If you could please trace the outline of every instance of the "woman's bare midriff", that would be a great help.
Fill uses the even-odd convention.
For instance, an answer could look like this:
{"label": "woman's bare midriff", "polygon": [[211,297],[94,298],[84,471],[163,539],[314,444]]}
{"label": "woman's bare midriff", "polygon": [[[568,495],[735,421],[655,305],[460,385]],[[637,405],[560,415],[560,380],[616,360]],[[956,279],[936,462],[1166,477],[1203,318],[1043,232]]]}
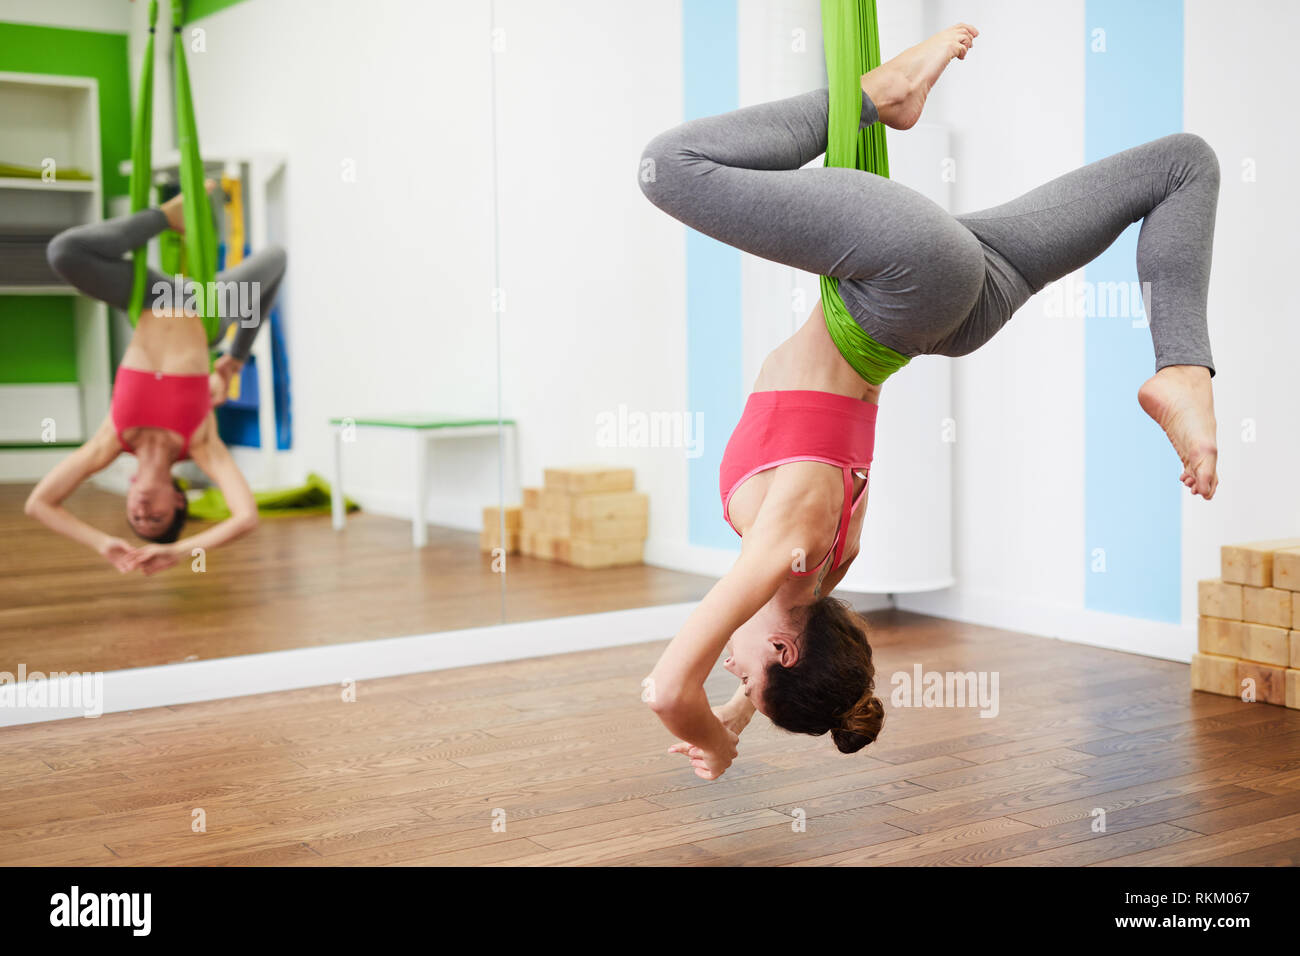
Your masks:
{"label": "woman's bare midriff", "polygon": [[171,375],[207,375],[209,371],[208,345],[204,325],[199,316],[167,313],[157,313],[145,308],[120,363],[123,367]]}

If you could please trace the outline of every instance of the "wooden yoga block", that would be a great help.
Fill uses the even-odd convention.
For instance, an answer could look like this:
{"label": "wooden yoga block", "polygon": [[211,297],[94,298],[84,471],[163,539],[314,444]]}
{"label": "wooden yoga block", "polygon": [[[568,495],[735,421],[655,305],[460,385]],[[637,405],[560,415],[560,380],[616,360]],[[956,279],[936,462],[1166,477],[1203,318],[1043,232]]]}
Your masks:
{"label": "wooden yoga block", "polygon": [[1245,635],[1245,625],[1242,621],[1228,620],[1214,617],[1200,616],[1198,620],[1198,650],[1203,653],[1234,658],[1242,657]]}
{"label": "wooden yoga block", "polygon": [[648,534],[648,516],[644,515],[638,517],[616,518],[601,518],[575,517],[570,520],[572,537],[594,540],[627,539],[645,539]]}
{"label": "wooden yoga block", "polygon": [[544,469],[544,486],[546,490],[562,492],[569,494],[585,494],[605,492],[632,491],[635,487],[635,473],[633,469],[602,466],[586,466],[569,468],[552,468]]}
{"label": "wooden yoga block", "polygon": [[553,536],[533,531],[522,531],[521,536],[521,548],[524,555],[550,560],[555,560],[555,552],[556,540]]}
{"label": "wooden yoga block", "polygon": [[1249,679],[1254,681],[1255,701],[1284,706],[1286,699],[1286,668],[1255,662],[1242,660],[1237,662],[1237,685],[1239,694],[1246,692],[1243,682]]}
{"label": "wooden yoga block", "polygon": [[1242,585],[1223,582],[1217,578],[1198,581],[1198,614],[1232,620],[1243,620],[1243,602]]}
{"label": "wooden yoga block", "polygon": [[[522,511],[520,506],[508,506],[504,509],[505,529],[508,532],[521,530],[521,517]],[[483,529],[497,531],[500,526],[500,508],[493,506],[483,507]]]}
{"label": "wooden yoga block", "polygon": [[1244,660],[1277,666],[1286,668],[1290,660],[1290,646],[1289,633],[1287,629],[1252,623],[1243,623],[1241,651],[1237,656]]}
{"label": "wooden yoga block", "polygon": [[1273,556],[1273,563],[1272,586],[1293,591],[1300,591],[1300,547],[1277,550]]}
{"label": "wooden yoga block", "polygon": [[526,532],[549,533],[546,512],[538,508],[524,507],[522,510],[520,530]]}
{"label": "wooden yoga block", "polygon": [[543,511],[544,532],[555,536],[567,538],[572,536],[572,517],[567,513],[556,511]]}
{"label": "wooden yoga block", "polygon": [[1285,706],[1292,709],[1300,709],[1300,669],[1288,669],[1286,673],[1286,687]]}
{"label": "wooden yoga block", "polygon": [[1292,668],[1300,668],[1300,630],[1291,630],[1289,633],[1289,643],[1290,647],[1289,658],[1289,666]]}
{"label": "wooden yoga block", "polygon": [[573,500],[572,518],[599,521],[619,519],[648,518],[649,498],[645,493],[635,492],[621,492],[584,495]]}
{"label": "wooden yoga block", "polygon": [[1290,626],[1292,618],[1292,592],[1286,590],[1270,587],[1264,588],[1248,586],[1243,586],[1243,609],[1242,620],[1250,622],[1286,628]]}
{"label": "wooden yoga block", "polygon": [[571,513],[574,497],[567,492],[548,489],[541,489],[539,496],[539,509],[546,512],[569,515]]}
{"label": "wooden yoga block", "polygon": [[566,562],[575,566],[587,569],[595,569],[638,564],[642,563],[644,542],[640,539],[614,540],[594,540],[575,538],[568,542],[569,551]]}
{"label": "wooden yoga block", "polygon": [[595,540],[632,539],[645,539],[648,532],[648,518],[644,516],[631,518],[582,518],[556,512],[543,512],[541,531],[559,537]]}
{"label": "wooden yoga block", "polygon": [[540,508],[541,504],[541,489],[534,487],[527,487],[522,489],[522,505],[524,509],[534,508],[532,509]]}
{"label": "wooden yoga block", "polygon": [[565,515],[569,518],[599,520],[648,517],[648,494],[637,492],[596,493],[576,495],[544,489],[542,493],[542,509],[548,513]]}
{"label": "wooden yoga block", "polygon": [[1237,661],[1232,658],[1194,652],[1191,663],[1191,681],[1192,689],[1232,697],[1238,696],[1237,671]]}
{"label": "wooden yoga block", "polygon": [[506,554],[518,554],[521,550],[521,531],[507,531],[504,546],[501,542],[498,529],[484,529],[480,534],[480,550],[489,553],[502,546]]}
{"label": "wooden yoga block", "polygon": [[1300,548],[1300,538],[1288,538],[1233,545],[1226,545],[1221,547],[1221,577],[1223,581],[1261,587],[1272,587],[1273,555],[1276,550]]}

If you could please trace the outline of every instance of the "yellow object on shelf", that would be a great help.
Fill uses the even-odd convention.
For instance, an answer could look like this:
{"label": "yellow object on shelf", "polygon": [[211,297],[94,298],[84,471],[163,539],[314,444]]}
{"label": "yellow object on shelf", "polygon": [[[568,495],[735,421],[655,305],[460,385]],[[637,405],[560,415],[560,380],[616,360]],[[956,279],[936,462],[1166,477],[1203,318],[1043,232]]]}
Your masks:
{"label": "yellow object on shelf", "polygon": [[[245,236],[242,195],[242,181],[238,178],[222,175],[220,182],[220,187],[225,197],[225,216],[228,227],[228,234],[226,238],[226,248],[225,269],[227,270],[242,262],[244,256]],[[235,374],[230,381],[227,396],[229,400],[239,400],[241,392],[241,376]],[[236,335],[237,323],[232,322],[226,331],[225,340],[228,345],[232,343]]]}

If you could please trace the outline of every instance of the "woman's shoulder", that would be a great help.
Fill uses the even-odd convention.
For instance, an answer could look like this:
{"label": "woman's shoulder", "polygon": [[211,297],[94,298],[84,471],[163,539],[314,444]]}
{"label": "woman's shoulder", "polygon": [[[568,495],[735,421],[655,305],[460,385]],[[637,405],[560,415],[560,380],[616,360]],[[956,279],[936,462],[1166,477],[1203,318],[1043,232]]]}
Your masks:
{"label": "woman's shoulder", "polygon": [[224,443],[221,441],[214,411],[210,409],[203,420],[191,435],[188,445],[189,456],[193,459],[198,460],[205,457],[209,457],[218,448],[222,451],[226,451]]}
{"label": "woman's shoulder", "polygon": [[122,446],[111,415],[105,417],[96,430],[78,449],[78,453],[92,471],[97,471],[107,466],[123,452]]}

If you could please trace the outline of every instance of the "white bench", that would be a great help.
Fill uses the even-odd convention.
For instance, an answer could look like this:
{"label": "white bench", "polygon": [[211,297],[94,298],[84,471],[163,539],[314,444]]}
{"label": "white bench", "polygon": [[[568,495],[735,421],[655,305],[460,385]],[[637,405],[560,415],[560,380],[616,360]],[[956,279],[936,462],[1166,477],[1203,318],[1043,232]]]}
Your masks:
{"label": "white bench", "polygon": [[450,419],[427,415],[402,415],[330,418],[333,435],[333,471],[331,487],[333,528],[342,531],[346,520],[342,482],[342,451],[346,429],[379,428],[393,430],[409,435],[413,446],[413,489],[412,542],[416,548],[427,545],[428,538],[425,502],[426,494],[430,443],[434,440],[484,437],[500,435],[503,440],[503,459],[506,501],[515,501],[521,492],[519,485],[516,423],[511,419]]}

